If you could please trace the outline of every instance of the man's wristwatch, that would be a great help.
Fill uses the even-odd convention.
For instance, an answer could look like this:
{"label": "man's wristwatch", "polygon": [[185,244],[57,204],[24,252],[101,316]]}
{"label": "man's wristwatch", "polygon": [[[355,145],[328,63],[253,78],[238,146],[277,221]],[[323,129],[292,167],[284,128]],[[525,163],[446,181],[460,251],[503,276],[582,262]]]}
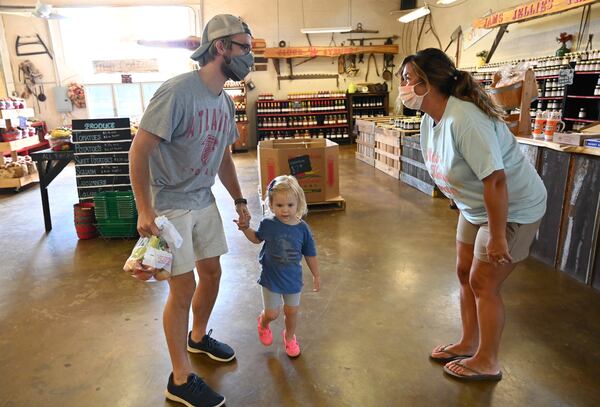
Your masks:
{"label": "man's wristwatch", "polygon": [[246,204],[247,206],[247,200],[244,198],[237,198],[234,200],[234,204],[236,205],[241,204]]}

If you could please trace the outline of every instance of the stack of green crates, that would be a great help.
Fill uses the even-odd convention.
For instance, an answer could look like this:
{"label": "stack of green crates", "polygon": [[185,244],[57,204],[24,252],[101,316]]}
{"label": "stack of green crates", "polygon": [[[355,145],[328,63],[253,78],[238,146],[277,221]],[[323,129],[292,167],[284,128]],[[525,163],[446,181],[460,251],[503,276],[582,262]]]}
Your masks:
{"label": "stack of green crates", "polygon": [[132,191],[115,191],[111,192],[106,192],[96,193],[94,197],[95,211],[97,223],[97,227],[102,237],[111,238],[119,238],[138,237],[137,228],[137,212],[135,204],[134,196]]}

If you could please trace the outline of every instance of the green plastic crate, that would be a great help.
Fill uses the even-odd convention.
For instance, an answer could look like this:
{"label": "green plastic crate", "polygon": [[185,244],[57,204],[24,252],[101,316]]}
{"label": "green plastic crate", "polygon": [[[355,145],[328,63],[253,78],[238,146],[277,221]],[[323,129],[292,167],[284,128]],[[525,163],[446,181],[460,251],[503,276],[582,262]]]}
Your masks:
{"label": "green plastic crate", "polygon": [[130,222],[137,219],[137,212],[135,204],[134,196],[132,191],[113,191],[109,192],[103,192],[94,194],[94,199],[96,218],[99,222],[111,220],[129,221]]}
{"label": "green plastic crate", "polygon": [[103,222],[96,225],[101,237],[110,238],[127,238],[131,237],[134,238],[138,237],[137,227],[137,223],[121,222]]}

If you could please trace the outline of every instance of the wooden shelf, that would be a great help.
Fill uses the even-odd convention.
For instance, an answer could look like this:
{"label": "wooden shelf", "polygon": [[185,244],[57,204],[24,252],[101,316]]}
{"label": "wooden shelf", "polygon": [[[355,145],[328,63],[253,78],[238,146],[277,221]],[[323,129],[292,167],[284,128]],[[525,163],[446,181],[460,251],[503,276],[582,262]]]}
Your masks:
{"label": "wooden shelf", "polygon": [[32,136],[34,137],[29,137],[22,139],[14,141],[6,142],[0,142],[0,152],[10,152],[20,150],[25,148],[34,146],[40,143],[40,142],[37,136]]}
{"label": "wooden shelf", "polygon": [[587,96],[571,95],[567,95],[567,98],[580,99],[600,99],[600,96]]}
{"label": "wooden shelf", "polygon": [[575,74],[578,75],[585,75],[600,74],[600,71],[575,71]]}
{"label": "wooden shelf", "polygon": [[539,146],[549,148],[553,150],[566,152],[573,153],[577,153],[600,156],[600,148],[589,147],[583,146],[577,146],[565,144],[556,143],[556,142],[530,138],[526,137],[516,137],[517,141],[524,144]]}
{"label": "wooden shelf", "polygon": [[353,106],[352,109],[355,110],[384,110],[385,108],[384,106],[370,107],[361,107]]}
{"label": "wooden shelf", "polygon": [[312,126],[290,127],[283,126],[281,127],[257,127],[257,131],[282,131],[303,130],[322,129],[333,128],[348,127],[348,124],[336,124],[334,125]]}
{"label": "wooden shelf", "polygon": [[39,182],[39,178],[37,172],[36,173],[27,175],[23,177],[17,178],[0,178],[0,189],[5,188],[11,188],[18,189],[24,186],[34,182]]}
{"label": "wooden shelf", "polygon": [[536,76],[536,78],[534,79],[539,80],[550,79],[559,78],[559,75],[551,75],[547,76]]}
{"label": "wooden shelf", "polygon": [[260,103],[280,103],[284,102],[305,101],[322,101],[343,100],[347,100],[346,96],[341,96],[339,97],[325,97],[303,98],[284,99],[262,100],[258,100],[255,102]]}
{"label": "wooden shelf", "polygon": [[326,114],[335,115],[346,115],[346,110],[340,110],[336,111],[331,111],[323,112],[325,111],[317,112],[304,112],[282,113],[264,113],[256,114],[257,117],[283,117],[292,116],[315,115],[328,115]]}
{"label": "wooden shelf", "polygon": [[[563,96],[559,96],[561,97],[541,97],[536,100],[542,100],[540,101],[547,100],[559,100],[563,99]],[[535,100],[531,102],[533,103],[537,101]]]}
{"label": "wooden shelf", "polygon": [[19,117],[24,117],[28,118],[34,116],[34,112],[33,108],[26,108],[22,109],[8,109],[0,110],[0,119],[4,119],[7,120],[12,119],[16,119]]}
{"label": "wooden shelf", "polygon": [[581,119],[579,118],[563,118],[563,120],[568,121],[583,122],[590,123],[594,123],[598,121],[598,120]]}

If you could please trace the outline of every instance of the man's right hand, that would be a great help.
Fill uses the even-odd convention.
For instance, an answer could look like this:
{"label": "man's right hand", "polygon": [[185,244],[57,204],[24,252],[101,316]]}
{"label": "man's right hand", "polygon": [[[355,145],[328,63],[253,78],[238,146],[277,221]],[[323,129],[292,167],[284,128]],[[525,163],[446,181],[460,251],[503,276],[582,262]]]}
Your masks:
{"label": "man's right hand", "polygon": [[157,216],[154,210],[152,209],[137,213],[138,214],[137,229],[139,234],[144,237],[159,236],[159,230],[154,221]]}

